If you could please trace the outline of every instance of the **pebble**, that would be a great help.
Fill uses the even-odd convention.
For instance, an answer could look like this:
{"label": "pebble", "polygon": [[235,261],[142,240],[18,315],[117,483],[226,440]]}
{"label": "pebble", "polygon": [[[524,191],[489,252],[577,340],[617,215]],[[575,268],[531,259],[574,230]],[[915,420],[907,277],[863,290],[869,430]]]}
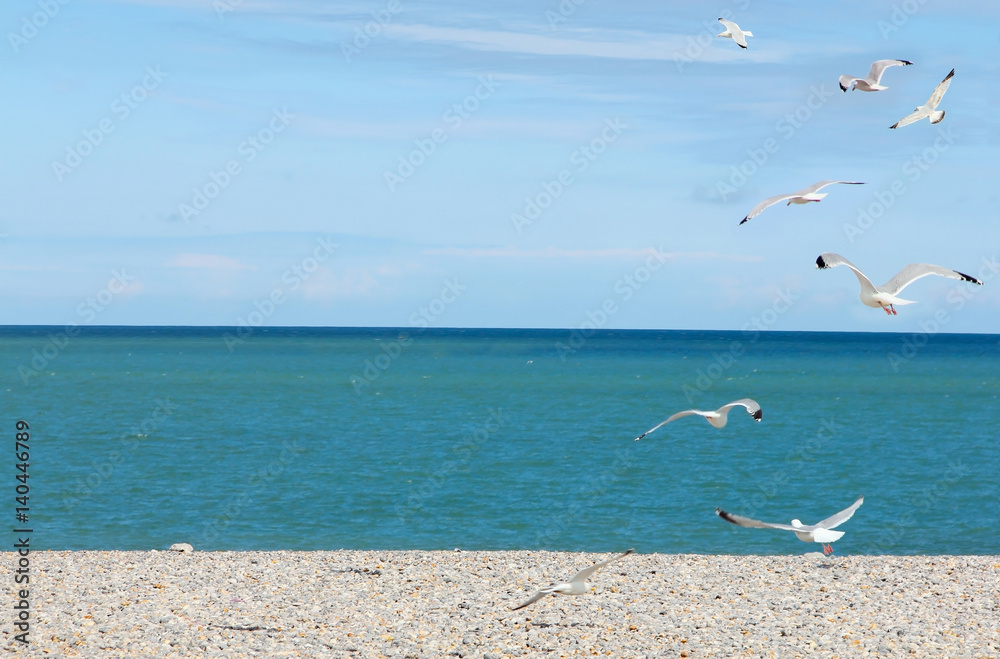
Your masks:
{"label": "pebble", "polygon": [[[590,577],[596,591],[576,597],[547,597],[520,611],[510,611],[537,589],[611,555],[543,552],[415,551],[340,551],[322,552],[196,552],[179,562],[162,552],[33,551],[31,651],[33,656],[105,656],[111,648],[115,657],[180,657],[195,654],[222,658],[264,656],[303,657],[551,657],[614,656],[622,657],[907,656],[1000,657],[1000,557],[996,556],[743,556],[635,554],[609,565]],[[0,627],[5,647],[14,647],[11,625]]]}

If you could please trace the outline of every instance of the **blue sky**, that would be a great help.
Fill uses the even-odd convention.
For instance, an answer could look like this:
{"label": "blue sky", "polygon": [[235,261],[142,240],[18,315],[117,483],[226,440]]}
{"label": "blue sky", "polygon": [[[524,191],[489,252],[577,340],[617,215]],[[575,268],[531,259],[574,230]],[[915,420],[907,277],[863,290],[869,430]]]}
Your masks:
{"label": "blue sky", "polygon": [[[1000,145],[997,86],[1000,7],[990,2],[607,2],[596,0],[485,3],[210,0],[19,0],[2,4],[5,156],[0,163],[0,286],[5,324],[266,325],[500,327],[744,329],[806,330],[996,332],[1000,309],[997,150]],[[903,295],[918,301],[893,318],[859,303],[857,281],[846,268],[818,271],[814,259],[827,250],[845,255],[880,284],[909,262],[931,262],[980,277],[983,287],[933,277],[916,282]],[[741,227],[738,221],[764,197],[797,190],[821,179],[864,180],[865,186],[833,186],[820,204],[773,207]],[[952,67],[957,71],[943,103],[944,122],[887,129],[922,102]],[[838,76],[865,74],[871,62],[885,57],[915,62],[886,72],[883,93],[840,92]],[[718,34],[717,16],[729,17],[754,33],[746,52]]]}

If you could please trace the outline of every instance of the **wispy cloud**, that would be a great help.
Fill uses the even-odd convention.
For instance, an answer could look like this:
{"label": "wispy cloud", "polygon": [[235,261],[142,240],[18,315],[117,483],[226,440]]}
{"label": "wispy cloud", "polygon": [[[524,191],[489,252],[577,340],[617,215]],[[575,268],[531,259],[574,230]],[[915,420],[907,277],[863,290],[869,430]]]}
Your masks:
{"label": "wispy cloud", "polygon": [[[563,249],[552,247],[541,249],[523,249],[512,246],[505,247],[477,247],[473,248],[449,247],[424,250],[423,254],[434,256],[453,256],[471,258],[589,259],[631,259],[648,256],[655,250],[648,248],[644,249],[620,248],[595,250],[575,249]],[[714,252],[659,252],[670,260],[719,260],[737,262],[757,262],[762,260],[760,256],[742,255],[727,255]]]}
{"label": "wispy cloud", "polygon": [[[442,43],[477,50],[555,56],[578,56],[640,60],[673,60],[688,44],[689,35],[667,34],[652,36],[646,32],[589,30],[573,32],[580,38],[556,37],[533,33],[469,28],[441,27],[423,24],[400,24],[387,25],[385,34],[394,38],[414,41]],[[709,48],[701,57],[701,61],[726,61],[751,58],[757,61],[778,61],[783,56],[775,51],[748,54],[721,48]]]}
{"label": "wispy cloud", "polygon": [[190,253],[180,253],[168,260],[164,265],[168,267],[223,270],[233,270],[256,269],[254,266],[244,264],[237,260],[232,258],[214,254]]}

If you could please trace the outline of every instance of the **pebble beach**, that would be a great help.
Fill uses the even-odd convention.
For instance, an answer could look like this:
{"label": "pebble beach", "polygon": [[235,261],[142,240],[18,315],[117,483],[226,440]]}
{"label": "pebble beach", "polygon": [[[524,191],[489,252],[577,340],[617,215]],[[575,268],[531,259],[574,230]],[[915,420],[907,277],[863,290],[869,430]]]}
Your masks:
{"label": "pebble beach", "polygon": [[[512,551],[352,551],[308,552],[32,551],[30,646],[18,649],[11,620],[3,625],[4,648],[31,657],[481,657],[485,658],[606,656],[621,657],[1000,657],[1000,556],[824,556],[817,552],[791,556],[739,556],[634,554],[606,566],[589,579],[595,591],[576,597],[548,596],[520,611],[510,611],[542,586],[568,579],[578,571],[613,554]],[[11,578],[6,601],[15,597]]]}

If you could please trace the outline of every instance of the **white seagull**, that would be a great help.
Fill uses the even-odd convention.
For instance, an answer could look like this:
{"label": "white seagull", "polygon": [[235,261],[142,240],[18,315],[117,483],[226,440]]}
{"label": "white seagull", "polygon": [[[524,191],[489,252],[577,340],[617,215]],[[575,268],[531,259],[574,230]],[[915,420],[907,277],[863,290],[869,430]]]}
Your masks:
{"label": "white seagull", "polygon": [[880,84],[881,79],[886,69],[894,66],[913,65],[910,61],[894,59],[886,59],[877,61],[872,64],[869,72],[865,78],[859,78],[848,75],[842,75],[839,79],[840,88],[845,92],[850,88],[856,89],[860,91],[871,92],[884,90],[889,88]]}
{"label": "white seagull", "polygon": [[766,199],[753,208],[743,219],[739,224],[745,223],[750,219],[758,215],[767,208],[783,201],[788,200],[786,206],[793,203],[798,204],[805,204],[809,202],[819,202],[829,193],[818,193],[819,190],[833,184],[849,184],[856,185],[865,183],[861,182],[857,182],[833,180],[821,180],[804,189],[794,193],[773,196]]}
{"label": "white seagull", "polygon": [[753,37],[752,32],[743,30],[734,22],[726,20],[720,17],[718,20],[723,24],[726,29],[716,36],[731,38],[743,49],[747,49],[747,42],[745,37]]}
{"label": "white seagull", "polygon": [[558,595],[580,595],[592,590],[592,586],[586,583],[586,579],[597,570],[612,562],[630,554],[635,550],[633,548],[606,561],[598,563],[580,571],[568,582],[552,584],[535,592],[529,599],[511,610],[515,611],[528,606],[549,594]]}
{"label": "white seagull", "polygon": [[948,88],[955,71],[953,68],[948,75],[938,84],[925,104],[916,108],[914,112],[900,120],[889,128],[893,129],[907,125],[928,117],[931,124],[936,124],[943,120],[946,111],[936,109]]}
{"label": "white seagull", "polygon": [[864,305],[875,308],[883,308],[887,315],[897,315],[893,305],[907,305],[915,302],[897,297],[900,292],[913,282],[925,276],[935,275],[982,285],[982,281],[960,272],[935,265],[919,263],[907,265],[890,280],[878,288],[854,265],[841,255],[833,253],[823,253],[816,260],[817,269],[825,269],[845,265],[852,269],[861,285],[860,298]]}
{"label": "white seagull", "polygon": [[829,555],[833,553],[832,543],[843,536],[845,532],[832,530],[852,517],[857,508],[861,506],[864,500],[863,496],[859,496],[857,500],[849,507],[813,525],[804,525],[797,519],[793,519],[789,525],[764,522],[732,514],[717,508],[714,512],[723,519],[738,526],[750,528],[769,528],[792,531],[802,542],[818,542],[823,544],[824,555]]}
{"label": "white seagull", "polygon": [[664,425],[682,417],[693,415],[699,415],[705,418],[714,428],[724,428],[727,423],[729,410],[737,406],[743,406],[756,422],[761,422],[762,412],[760,405],[755,401],[749,398],[743,398],[725,405],[714,411],[704,411],[693,409],[682,411],[674,414],[656,426],[636,437],[634,441],[638,441]]}

